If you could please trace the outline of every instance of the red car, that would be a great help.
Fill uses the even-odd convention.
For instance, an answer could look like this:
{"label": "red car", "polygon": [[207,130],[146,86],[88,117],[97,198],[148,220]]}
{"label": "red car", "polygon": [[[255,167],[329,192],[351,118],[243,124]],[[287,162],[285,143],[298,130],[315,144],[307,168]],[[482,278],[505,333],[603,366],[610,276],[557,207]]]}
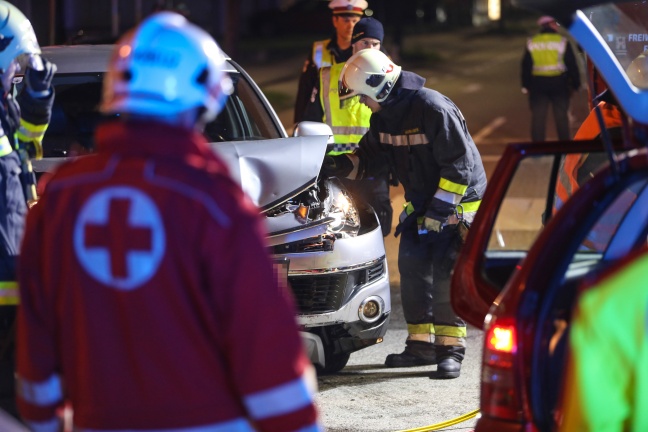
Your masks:
{"label": "red car", "polygon": [[[567,337],[572,313],[578,294],[605,270],[632,252],[646,246],[648,230],[648,81],[631,73],[633,62],[648,44],[633,35],[648,35],[648,5],[642,2],[603,2],[595,0],[517,0],[517,6],[528,6],[541,13],[555,16],[581,47],[605,79],[628,120],[614,140],[615,133],[604,133],[597,140],[509,145],[491,178],[484,199],[455,268],[452,284],[452,303],[458,314],[472,325],[484,328],[480,407],[481,414],[475,431],[554,431],[560,416],[561,386],[566,365]],[[564,174],[563,165],[568,154],[585,156],[593,162],[588,181],[580,180],[579,188],[560,209],[556,211],[555,191]]]}

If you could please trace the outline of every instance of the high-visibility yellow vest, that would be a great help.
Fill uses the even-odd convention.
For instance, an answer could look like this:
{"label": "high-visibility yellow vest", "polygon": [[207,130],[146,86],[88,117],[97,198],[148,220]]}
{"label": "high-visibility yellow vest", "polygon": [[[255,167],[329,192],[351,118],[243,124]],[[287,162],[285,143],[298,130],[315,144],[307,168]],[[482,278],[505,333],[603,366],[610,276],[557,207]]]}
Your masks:
{"label": "high-visibility yellow vest", "polygon": [[313,43],[312,52],[312,60],[318,69],[325,67],[331,66],[336,63],[335,58],[327,48],[328,44],[330,43],[331,39],[326,39],[328,40],[317,41]]}
{"label": "high-visibility yellow vest", "polygon": [[0,281],[0,306],[18,305],[19,301],[18,286],[16,281]]}
{"label": "high-visibility yellow vest", "polygon": [[527,48],[531,55],[533,62],[532,75],[537,76],[552,77],[561,75],[566,71],[566,67],[564,63],[564,56],[567,46],[567,40],[559,34],[553,33],[541,33],[527,40]]}
{"label": "high-visibility yellow vest", "polygon": [[340,101],[338,91],[338,82],[345,63],[339,63],[329,67],[322,68],[320,72],[320,101],[324,112],[323,121],[331,126],[334,136],[334,148],[327,154],[334,155],[353,152],[361,138],[369,129],[371,110],[365,105],[359,102],[359,97],[355,97],[345,102],[344,108],[340,108]]}

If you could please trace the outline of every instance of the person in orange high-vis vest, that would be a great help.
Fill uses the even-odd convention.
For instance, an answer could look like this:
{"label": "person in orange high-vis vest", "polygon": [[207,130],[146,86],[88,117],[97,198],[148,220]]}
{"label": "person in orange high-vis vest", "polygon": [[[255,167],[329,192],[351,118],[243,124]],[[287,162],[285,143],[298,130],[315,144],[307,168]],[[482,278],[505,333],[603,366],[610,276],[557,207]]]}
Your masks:
{"label": "person in orange high-vis vest", "polygon": [[[554,215],[562,206],[575,192],[579,188],[579,184],[586,180],[592,174],[594,169],[600,166],[601,160],[597,157],[587,153],[583,154],[570,154],[565,156],[562,166],[560,170],[556,188],[556,199],[554,205]],[[607,129],[610,130],[622,127],[622,114],[619,110],[612,94],[607,90],[594,99],[598,102],[597,106],[601,111],[602,116]],[[574,136],[574,140],[589,140],[594,139],[599,136],[601,132],[595,109],[592,109]]]}

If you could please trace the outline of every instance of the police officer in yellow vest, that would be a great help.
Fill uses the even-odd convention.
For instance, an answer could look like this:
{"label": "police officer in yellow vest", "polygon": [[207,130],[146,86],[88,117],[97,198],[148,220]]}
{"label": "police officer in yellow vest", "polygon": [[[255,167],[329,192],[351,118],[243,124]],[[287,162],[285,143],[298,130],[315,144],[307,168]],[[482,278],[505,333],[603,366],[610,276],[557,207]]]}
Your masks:
{"label": "police officer in yellow vest", "polygon": [[[27,200],[32,198],[34,183],[28,178],[30,173],[22,168],[23,164],[17,152],[38,158],[42,155],[41,141],[49,122],[54,95],[51,81],[56,70],[55,66],[39,56],[41,52],[30,22],[16,7],[6,1],[0,0],[0,111],[0,345],[0,407],[17,417],[15,406],[13,360],[14,320],[19,299],[15,271],[16,262],[23,234],[27,209]],[[22,90],[14,97],[13,87],[14,77],[18,74],[24,74]]]}
{"label": "police officer in yellow vest", "polygon": [[568,115],[569,103],[571,92],[580,89],[580,77],[578,67],[574,53],[568,40],[557,31],[558,25],[554,18],[547,16],[542,16],[538,21],[540,32],[528,40],[522,62],[521,75],[523,93],[528,95],[532,114],[531,137],[534,142],[545,140],[545,131],[548,108],[552,106],[558,138],[562,140],[570,140],[570,133]]}
{"label": "police officer in yellow vest", "polygon": [[[331,66],[321,68],[319,72],[319,82],[312,92],[315,97],[310,100],[306,108],[303,120],[327,123],[333,129],[335,145],[328,155],[338,155],[346,153],[351,153],[357,148],[357,144],[369,128],[371,111],[367,106],[359,102],[359,97],[348,99],[341,106],[338,91],[338,83],[341,71],[345,63],[337,63]],[[389,195],[389,171],[380,175],[365,179],[351,181],[341,179],[354,196],[370,204],[376,212],[379,218],[384,237],[391,232],[392,216],[393,212]],[[352,48],[354,53],[364,49],[375,49],[382,50],[382,44],[384,36],[384,30],[380,21],[370,17],[363,17],[354,27],[352,38]]]}
{"label": "police officer in yellow vest", "polygon": [[366,0],[330,0],[329,7],[332,11],[332,23],[335,31],[331,38],[314,42],[302,69],[299,81],[294,113],[294,120],[295,124],[303,120],[304,113],[309,100],[314,98],[312,92],[318,81],[318,72],[321,67],[330,66],[337,63],[344,63],[352,54],[351,39],[354,25],[361,19],[368,4]]}

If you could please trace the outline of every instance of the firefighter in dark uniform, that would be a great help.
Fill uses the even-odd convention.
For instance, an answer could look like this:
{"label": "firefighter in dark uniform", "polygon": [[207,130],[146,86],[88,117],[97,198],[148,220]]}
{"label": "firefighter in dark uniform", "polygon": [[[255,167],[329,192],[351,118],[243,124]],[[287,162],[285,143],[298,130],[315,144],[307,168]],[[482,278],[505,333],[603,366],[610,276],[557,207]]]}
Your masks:
{"label": "firefighter in dark uniform", "polygon": [[350,155],[327,156],[323,173],[355,179],[366,177],[389,166],[403,186],[407,202],[395,234],[401,236],[398,261],[401,278],[401,298],[409,333],[403,353],[387,355],[385,364],[389,367],[406,367],[437,364],[437,371],[430,378],[455,378],[460,375],[461,363],[465,355],[466,325],[451,308],[449,288],[451,274],[461,244],[460,229],[472,221],[486,187],[486,176],[479,153],[468,131],[463,115],[452,101],[440,93],[423,87],[426,80],[416,74],[402,70],[379,50],[362,50],[348,60],[342,72],[339,86],[341,99],[357,96],[372,110],[370,130],[362,139],[356,152]]}
{"label": "firefighter in dark uniform", "polygon": [[351,42],[354,25],[361,19],[368,4],[366,0],[330,0],[329,7],[332,11],[332,21],[335,31],[331,38],[314,42],[302,69],[299,81],[294,113],[294,123],[296,124],[303,120],[304,113],[309,101],[313,102],[318,98],[314,91],[319,79],[318,72],[320,68],[344,62],[353,54],[352,41]]}
{"label": "firefighter in dark uniform", "polygon": [[[51,81],[56,69],[54,65],[39,57],[40,49],[30,22],[18,9],[8,2],[0,0],[0,81],[3,89],[0,106],[0,338],[0,408],[16,416],[14,397],[14,320],[19,299],[15,273],[16,261],[23,234],[28,200],[35,199],[35,186],[32,174],[26,169],[29,157],[42,157],[41,142],[49,121],[54,95]],[[24,86],[14,99],[12,92],[14,77],[17,73],[24,73]]]}

